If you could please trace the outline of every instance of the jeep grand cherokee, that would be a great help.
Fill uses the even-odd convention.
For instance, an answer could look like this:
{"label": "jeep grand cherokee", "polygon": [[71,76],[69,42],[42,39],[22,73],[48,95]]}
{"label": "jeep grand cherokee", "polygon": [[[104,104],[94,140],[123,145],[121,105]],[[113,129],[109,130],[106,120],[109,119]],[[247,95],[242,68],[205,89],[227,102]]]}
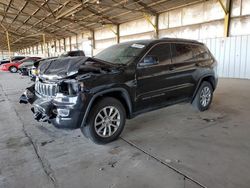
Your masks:
{"label": "jeep grand cherokee", "polygon": [[210,106],[217,83],[216,66],[217,62],[204,44],[191,40],[166,38],[158,40],[143,40],[123,43],[112,46],[104,50],[94,57],[68,57],[42,61],[39,66],[39,74],[34,85],[26,89],[25,93],[21,97],[20,102],[32,104],[32,109],[35,118],[39,121],[47,121],[59,128],[80,128],[85,136],[89,138],[96,143],[103,144],[110,142],[118,138],[124,127],[126,118],[132,118],[139,114],[185,101],[190,102],[200,111],[207,110]]}

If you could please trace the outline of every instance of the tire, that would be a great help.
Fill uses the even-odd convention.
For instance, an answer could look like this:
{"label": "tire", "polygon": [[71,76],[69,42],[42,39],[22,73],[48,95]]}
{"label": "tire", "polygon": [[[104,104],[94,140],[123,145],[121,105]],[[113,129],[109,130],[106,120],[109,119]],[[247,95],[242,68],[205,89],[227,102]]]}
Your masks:
{"label": "tire", "polygon": [[209,82],[205,81],[203,81],[198,90],[194,99],[192,103],[193,106],[200,111],[204,111],[208,109],[209,109],[210,106],[213,98],[213,90],[212,86]]}
{"label": "tire", "polygon": [[[90,111],[88,115],[89,115],[88,120],[87,118],[86,126],[80,128],[85,137],[91,139],[94,143],[99,144],[106,144],[111,142],[117,139],[121,133],[125,125],[126,117],[126,112],[123,106],[120,101],[116,99],[111,97],[106,97],[108,98],[104,98],[96,103]],[[106,111],[106,116],[105,114]]]}
{"label": "tire", "polygon": [[10,72],[12,73],[16,73],[18,70],[15,66],[11,66],[9,69]]}

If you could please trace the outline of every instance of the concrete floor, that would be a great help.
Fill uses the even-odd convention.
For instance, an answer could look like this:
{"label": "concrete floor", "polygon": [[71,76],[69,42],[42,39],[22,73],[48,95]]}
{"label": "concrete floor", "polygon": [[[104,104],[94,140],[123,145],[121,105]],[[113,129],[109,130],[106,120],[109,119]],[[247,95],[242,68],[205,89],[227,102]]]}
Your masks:
{"label": "concrete floor", "polygon": [[14,74],[0,72],[0,188],[48,188],[52,187],[61,188],[99,188],[147,187],[190,188],[208,187],[217,188],[248,188],[250,184],[250,105],[250,80],[221,79],[210,110],[202,113],[195,111],[190,104],[181,104],[145,114],[128,121],[120,140],[104,146],[96,145],[84,138],[79,130],[70,131],[57,129],[46,123],[38,123],[33,120],[29,105],[18,105],[18,100],[25,87],[31,84],[29,78]]}

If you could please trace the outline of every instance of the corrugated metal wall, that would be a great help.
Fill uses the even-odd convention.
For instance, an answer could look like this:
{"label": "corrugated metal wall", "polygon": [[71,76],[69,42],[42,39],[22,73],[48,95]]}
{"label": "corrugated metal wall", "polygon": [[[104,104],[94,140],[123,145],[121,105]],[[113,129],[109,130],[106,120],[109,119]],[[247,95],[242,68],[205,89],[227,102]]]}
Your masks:
{"label": "corrugated metal wall", "polygon": [[246,36],[239,36],[224,38],[218,38],[199,40],[204,43],[205,43],[210,50],[218,61],[218,65],[217,69],[219,77],[232,78],[241,78],[250,79],[250,35]]}

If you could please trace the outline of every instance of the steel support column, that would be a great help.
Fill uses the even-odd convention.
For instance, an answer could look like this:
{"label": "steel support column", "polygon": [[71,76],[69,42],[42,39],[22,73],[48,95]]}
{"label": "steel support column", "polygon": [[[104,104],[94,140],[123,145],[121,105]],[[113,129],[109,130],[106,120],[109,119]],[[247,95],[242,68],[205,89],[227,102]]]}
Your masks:
{"label": "steel support column", "polygon": [[116,37],[117,43],[120,43],[120,24],[117,25],[117,29],[116,34],[117,32]]}
{"label": "steel support column", "polygon": [[226,0],[225,3],[225,4],[221,1],[223,0],[218,0],[225,14],[224,19],[224,36],[227,37],[228,37],[230,33],[229,28],[230,30],[230,23],[231,19],[230,18],[231,14],[231,10],[232,0]]}
{"label": "steel support column", "polygon": [[9,37],[9,33],[6,29],[6,36],[7,40],[8,52],[10,60],[11,63],[11,55],[10,42]]}
{"label": "steel support column", "polygon": [[11,63],[11,50],[10,46],[9,33],[7,29],[6,29],[2,23],[0,23],[1,27],[5,30],[7,43],[8,51],[8,53],[10,61]]}
{"label": "steel support column", "polygon": [[72,50],[72,46],[71,39],[71,35],[69,38],[70,50],[71,52]]}
{"label": "steel support column", "polygon": [[66,50],[66,40],[67,39],[63,38],[64,50],[65,52]]}
{"label": "steel support column", "polygon": [[46,50],[45,45],[46,41],[45,38],[45,34],[42,34],[43,42],[43,53],[45,58],[46,56]]}
{"label": "steel support column", "polygon": [[92,46],[92,53],[91,51],[92,55],[91,53],[92,57],[94,54],[94,49],[96,48],[95,37],[95,33],[93,29],[91,32]]}
{"label": "steel support column", "polygon": [[111,31],[115,34],[116,38],[116,43],[120,43],[120,25],[118,24],[114,26],[116,26],[116,30],[113,29],[113,26],[115,25],[108,24],[107,26],[109,29]]}
{"label": "steel support column", "polygon": [[144,14],[144,17],[147,22],[153,26],[154,30],[154,38],[158,39],[159,37],[159,16],[157,13],[154,17],[155,19],[154,24],[152,21],[150,16],[146,14]]}

